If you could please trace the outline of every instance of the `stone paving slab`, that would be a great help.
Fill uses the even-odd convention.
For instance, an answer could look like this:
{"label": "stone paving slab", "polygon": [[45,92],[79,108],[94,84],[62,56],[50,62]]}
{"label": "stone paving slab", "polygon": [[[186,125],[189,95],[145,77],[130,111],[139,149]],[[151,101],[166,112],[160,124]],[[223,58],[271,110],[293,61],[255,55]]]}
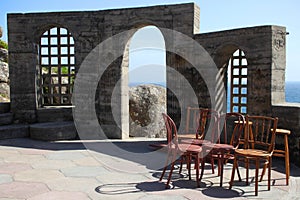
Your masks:
{"label": "stone paving slab", "polygon": [[10,163],[4,163],[0,164],[0,173],[14,174],[14,173],[26,170],[32,169],[31,165],[27,164],[17,163],[13,163],[14,162]]}
{"label": "stone paving slab", "polygon": [[94,192],[95,192],[94,189],[98,186],[102,184],[102,183],[94,178],[80,178],[68,177],[64,177],[59,179],[48,181],[47,184],[50,189],[54,191],[74,191],[85,192],[92,189],[93,191]]}
{"label": "stone paving slab", "polygon": [[90,200],[90,199],[85,193],[77,192],[66,192],[56,191],[52,191],[50,192],[44,193],[28,199],[29,200],[75,200],[73,199],[80,200]]}
{"label": "stone paving slab", "polygon": [[108,173],[108,170],[103,167],[95,166],[75,166],[77,167],[66,168],[59,170],[67,177],[96,177],[102,175],[104,175]]}
{"label": "stone paving slab", "polygon": [[3,198],[18,198],[22,199],[22,198],[26,199],[41,194],[48,192],[49,192],[49,190],[47,186],[45,184],[41,183],[23,182],[19,182],[15,181],[10,183],[0,184],[0,197]]}
{"label": "stone paving slab", "polygon": [[0,184],[7,183],[9,183],[13,181],[13,179],[11,175],[5,174],[0,174]]}
{"label": "stone paving slab", "polygon": [[[112,200],[117,199],[142,200],[155,199],[159,200],[170,199],[180,200],[187,199],[191,200],[202,199],[233,199],[237,200],[248,199],[300,199],[300,169],[292,166],[290,185],[286,187],[285,182],[284,166],[282,168],[282,161],[274,162],[274,169],[272,172],[272,178],[275,185],[271,187],[271,191],[267,191],[267,182],[265,177],[263,181],[259,183],[259,195],[254,197],[254,183],[252,182],[249,186],[245,186],[245,179],[241,182],[236,181],[231,191],[228,188],[228,183],[231,172],[232,165],[230,163],[225,166],[223,188],[219,187],[220,178],[216,174],[212,174],[210,166],[207,164],[200,188],[196,188],[195,174],[195,170],[192,170],[192,179],[188,180],[186,167],[184,166],[182,174],[178,174],[178,166],[174,172],[171,184],[171,189],[165,189],[166,178],[161,182],[158,181],[162,170],[157,170],[149,169],[148,166],[138,162],[132,156],[127,161],[124,154],[119,157],[101,153],[92,153],[88,150],[84,150],[78,141],[43,142],[25,139],[0,140],[0,179],[0,200],[13,200],[73,199]],[[147,147],[138,146],[138,148],[143,148],[139,152],[147,152]],[[245,173],[245,169],[240,167],[240,171],[243,177]],[[251,171],[249,180],[251,181],[253,177],[253,171]],[[131,145],[127,142],[126,147]],[[217,167],[214,172],[217,173]]]}

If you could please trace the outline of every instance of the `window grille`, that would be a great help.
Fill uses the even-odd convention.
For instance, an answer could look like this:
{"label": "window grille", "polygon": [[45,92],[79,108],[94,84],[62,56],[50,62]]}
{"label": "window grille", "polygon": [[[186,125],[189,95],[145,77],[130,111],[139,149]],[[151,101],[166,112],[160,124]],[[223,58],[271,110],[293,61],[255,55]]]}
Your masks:
{"label": "window grille", "polygon": [[230,92],[229,96],[230,100],[230,112],[237,112],[245,114],[247,113],[247,61],[246,56],[242,50],[238,49],[232,56],[229,62],[228,74],[229,84],[228,82],[229,87],[228,88]]}
{"label": "window grille", "polygon": [[71,99],[73,90],[73,86],[75,77],[75,53],[74,40],[71,34],[67,29],[58,27],[54,27],[43,33],[40,39],[39,52],[41,83],[40,87],[41,91],[41,106],[50,106],[71,105]]}

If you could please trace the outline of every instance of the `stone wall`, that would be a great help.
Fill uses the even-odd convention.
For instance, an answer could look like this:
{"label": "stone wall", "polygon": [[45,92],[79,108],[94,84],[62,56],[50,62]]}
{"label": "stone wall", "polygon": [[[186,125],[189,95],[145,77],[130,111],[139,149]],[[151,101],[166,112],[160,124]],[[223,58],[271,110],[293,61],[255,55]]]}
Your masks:
{"label": "stone wall", "polygon": [[[134,29],[121,40],[116,51],[121,52],[121,56],[111,62],[100,79],[95,97],[98,121],[104,129],[106,135],[111,138],[128,138],[129,127],[128,86],[128,49],[130,38],[138,28],[149,25],[153,25],[159,28],[165,28],[183,33],[204,47],[212,58],[219,71],[226,70],[229,58],[236,49],[244,50],[248,64],[248,86],[247,90],[248,114],[255,115],[271,115],[279,117],[279,127],[291,129],[293,133],[290,137],[291,155],[299,155],[299,105],[290,105],[285,103],[285,77],[286,59],[285,38],[286,32],[285,27],[275,26],[261,26],[199,34],[199,22],[200,10],[196,4],[184,4],[98,11],[8,14],[8,27],[11,92],[11,110],[18,121],[30,123],[47,121],[47,115],[51,115],[50,120],[72,120],[71,108],[65,108],[60,110],[48,108],[41,108],[38,102],[37,80],[39,76],[37,72],[39,67],[38,58],[39,37],[50,28],[57,26],[67,28],[71,33],[75,42],[76,71],[79,71],[84,60],[98,44],[115,35],[124,31]],[[178,125],[185,119],[181,115],[187,106],[210,107],[215,97],[209,95],[209,89],[207,85],[212,82],[216,82],[216,77],[207,77],[196,70],[202,59],[201,54],[191,47],[188,42],[180,41],[176,37],[172,38],[166,37],[166,32],[162,31],[166,45],[174,48],[174,52],[167,52],[166,60],[167,66],[167,86],[175,90],[167,89],[167,110]],[[195,102],[184,92],[188,89],[183,85],[184,79],[188,80],[198,98]],[[97,52],[103,57],[110,58],[114,52]],[[180,55],[181,51],[185,52],[190,61]],[[226,75],[223,71],[223,81],[226,90]],[[83,116],[83,120],[90,121],[89,116]],[[210,65],[206,65],[204,70],[211,70]],[[89,81],[93,79],[95,75],[91,73]],[[103,61],[99,60],[99,68]],[[115,99],[111,99],[114,94]],[[83,100],[82,105],[86,104]],[[113,110],[116,112],[114,117]]]}
{"label": "stone wall", "polygon": [[[38,76],[37,72],[39,67],[38,58],[38,51],[39,39],[42,34],[50,28],[57,26],[67,28],[71,33],[75,42],[75,48],[76,70],[78,71],[81,64],[89,53],[100,43],[108,38],[124,31],[149,25],[153,25],[159,28],[165,28],[181,32],[191,37],[195,33],[199,32],[199,9],[195,4],[168,5],[140,8],[120,9],[97,11],[70,12],[37,13],[15,14],[8,14],[8,30],[10,51],[9,56],[10,61],[11,95],[11,109],[14,114],[15,118],[21,122],[33,123],[39,121],[38,109],[42,109],[38,103],[37,99],[39,95],[36,90],[38,86],[36,83]],[[118,119],[113,118],[112,110],[111,97],[113,89],[119,84],[123,84],[127,81],[117,82],[128,73],[128,58],[126,52],[130,38],[137,29],[136,29],[124,39],[122,46],[119,50],[125,54],[113,62],[100,80],[96,96],[98,119],[99,123],[104,127],[107,136],[113,138],[120,138],[127,137],[121,133],[127,133],[128,137],[128,87],[119,85],[117,99],[114,100]],[[171,67],[174,63],[170,62],[166,64]],[[112,56],[108,51],[106,57]],[[49,111],[49,114],[54,113]]]}
{"label": "stone wall", "polygon": [[[299,165],[300,161],[299,156],[300,150],[299,146],[300,134],[300,103],[285,103],[285,80],[286,58],[286,39],[285,37],[286,31],[285,27],[275,26],[258,26],[260,27],[243,28],[195,35],[195,39],[210,53],[219,69],[223,69],[227,70],[227,64],[230,57],[235,50],[240,49],[244,51],[248,62],[248,86],[247,90],[248,94],[247,98],[248,114],[253,115],[264,115],[278,117],[279,121],[278,127],[291,130],[291,135],[289,136],[290,160]],[[283,148],[283,137],[278,137],[276,142],[277,144],[276,148]],[[202,87],[198,92],[203,96],[207,95],[207,89]],[[206,106],[210,101],[200,102],[200,106]],[[226,75],[224,72],[224,85],[226,85]],[[190,72],[186,71],[187,77]]]}

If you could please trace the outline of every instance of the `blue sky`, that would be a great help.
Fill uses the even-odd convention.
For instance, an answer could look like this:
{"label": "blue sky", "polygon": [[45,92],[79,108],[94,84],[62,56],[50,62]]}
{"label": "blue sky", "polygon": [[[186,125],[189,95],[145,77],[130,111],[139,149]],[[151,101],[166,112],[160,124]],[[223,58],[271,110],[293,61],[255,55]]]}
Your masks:
{"label": "blue sky", "polygon": [[146,6],[164,4],[170,4],[188,2],[195,2],[200,8],[200,33],[222,30],[245,27],[263,25],[277,25],[286,26],[287,30],[290,34],[287,37],[287,59],[286,80],[291,81],[300,81],[299,75],[300,73],[300,65],[297,58],[298,58],[300,53],[299,49],[300,45],[300,10],[300,1],[296,0],[289,0],[285,1],[279,0],[220,0],[198,0],[194,1],[176,0],[103,0],[30,0],[1,0],[0,5],[0,25],[4,30],[4,36],[0,39],[7,40],[6,33],[6,13],[13,13],[40,12],[52,11],[99,10],[107,9]]}

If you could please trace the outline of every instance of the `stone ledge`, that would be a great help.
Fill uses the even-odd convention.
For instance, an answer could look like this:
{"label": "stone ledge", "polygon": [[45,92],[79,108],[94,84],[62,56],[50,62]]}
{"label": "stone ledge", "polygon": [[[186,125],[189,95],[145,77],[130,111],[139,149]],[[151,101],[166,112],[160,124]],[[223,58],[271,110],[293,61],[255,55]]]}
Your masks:
{"label": "stone ledge", "polygon": [[76,129],[73,121],[66,121],[62,122],[53,122],[41,123],[31,124],[30,127],[30,137],[33,139],[43,140],[47,141],[64,140],[69,140],[74,139],[78,136],[77,135]]}
{"label": "stone ledge", "polygon": [[8,113],[10,110],[10,102],[1,102],[0,105],[0,113]]}
{"label": "stone ledge", "polygon": [[0,139],[8,139],[17,138],[28,137],[29,135],[29,126],[25,124],[14,124],[10,125],[0,126]]}
{"label": "stone ledge", "polygon": [[5,125],[7,125],[12,124],[13,120],[13,114],[11,113],[3,113],[5,114],[0,114],[0,126]]}

